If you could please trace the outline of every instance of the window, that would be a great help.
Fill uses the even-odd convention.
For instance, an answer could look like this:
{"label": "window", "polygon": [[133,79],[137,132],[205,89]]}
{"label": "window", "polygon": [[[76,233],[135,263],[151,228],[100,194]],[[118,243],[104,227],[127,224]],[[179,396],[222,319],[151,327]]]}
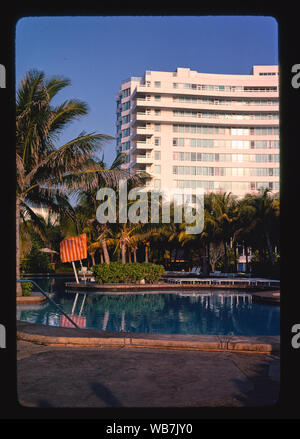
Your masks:
{"label": "window", "polygon": [[159,151],[155,151],[154,154],[154,159],[157,160],[161,160],[161,152]]}
{"label": "window", "polygon": [[154,165],[154,173],[156,174],[160,174],[161,172],[161,166],[159,165]]}
{"label": "window", "polygon": [[122,138],[127,137],[130,135],[130,128],[122,130]]}
{"label": "window", "polygon": [[155,146],[160,146],[160,137],[156,137],[155,136],[154,141]]}
{"label": "window", "polygon": [[257,182],[256,185],[256,189],[258,190],[262,189],[266,189],[268,187],[268,183],[266,182]]}
{"label": "window", "polygon": [[156,123],[154,125],[154,129],[157,133],[158,132],[161,130],[161,125]]}
{"label": "window", "polygon": [[127,116],[123,116],[122,119],[122,124],[125,124],[130,122],[130,115],[125,115]]}
{"label": "window", "polygon": [[122,111],[126,111],[126,110],[130,109],[130,101],[128,101],[122,104]]}
{"label": "window", "polygon": [[130,148],[130,141],[129,141],[122,143],[122,151],[129,150]]}
{"label": "window", "polygon": [[155,95],[154,99],[156,100],[154,101],[160,101],[161,100],[161,96],[159,95]]}
{"label": "window", "polygon": [[130,94],[130,88],[128,88],[122,91],[122,98],[125,98],[129,96]]}
{"label": "window", "polygon": [[159,81],[154,81],[154,86],[156,87],[160,87],[161,86],[161,82]]}

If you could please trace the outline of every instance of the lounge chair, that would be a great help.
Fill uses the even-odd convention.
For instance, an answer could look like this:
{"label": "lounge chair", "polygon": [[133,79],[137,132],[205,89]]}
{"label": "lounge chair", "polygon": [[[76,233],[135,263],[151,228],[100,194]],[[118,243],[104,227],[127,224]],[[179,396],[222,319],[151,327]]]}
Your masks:
{"label": "lounge chair", "polygon": [[191,271],[190,272],[180,271],[165,271],[164,275],[167,277],[170,276],[180,276],[185,277],[199,275],[201,274],[201,267],[195,266],[191,269]]}
{"label": "lounge chair", "polygon": [[201,267],[199,266],[197,267],[193,267],[196,269],[191,273],[193,274],[200,275],[201,273]]}
{"label": "lounge chair", "polygon": [[212,272],[208,275],[211,277],[221,277],[225,275],[220,271],[214,271],[216,272]]}

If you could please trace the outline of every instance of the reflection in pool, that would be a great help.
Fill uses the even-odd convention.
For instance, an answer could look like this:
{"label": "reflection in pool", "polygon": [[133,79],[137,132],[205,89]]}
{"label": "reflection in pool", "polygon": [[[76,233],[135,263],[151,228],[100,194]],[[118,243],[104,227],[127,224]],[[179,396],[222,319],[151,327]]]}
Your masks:
{"label": "reflection in pool", "polygon": [[[279,306],[252,303],[251,294],[235,290],[206,290],[202,289],[196,292],[166,293],[111,294],[91,293],[65,291],[64,286],[65,279],[36,280],[45,291],[53,292],[52,299],[63,308],[80,327],[110,331],[122,331],[140,333],[182,334],[249,335],[280,335],[280,310]],[[55,326],[73,326],[66,318],[52,305],[48,301],[41,304],[17,306],[17,319],[24,321]]]}

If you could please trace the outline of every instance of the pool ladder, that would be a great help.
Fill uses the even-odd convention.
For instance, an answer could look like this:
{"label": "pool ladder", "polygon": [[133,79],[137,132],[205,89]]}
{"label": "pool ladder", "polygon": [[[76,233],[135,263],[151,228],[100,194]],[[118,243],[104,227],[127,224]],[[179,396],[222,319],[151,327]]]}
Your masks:
{"label": "pool ladder", "polygon": [[64,312],[62,308],[51,299],[48,295],[34,280],[30,279],[23,280],[19,279],[16,281],[21,283],[24,282],[29,282],[33,283],[46,298],[62,313],[75,327],[79,329],[79,326]]}

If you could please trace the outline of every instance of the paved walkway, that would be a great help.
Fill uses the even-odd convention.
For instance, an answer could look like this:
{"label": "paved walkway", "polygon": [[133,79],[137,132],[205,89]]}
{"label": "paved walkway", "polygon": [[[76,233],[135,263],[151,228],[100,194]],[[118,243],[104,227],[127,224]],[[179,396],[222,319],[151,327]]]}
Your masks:
{"label": "paved walkway", "polygon": [[31,407],[81,407],[212,407],[250,407],[271,406],[276,403],[279,392],[279,354],[217,352],[137,348],[125,346],[116,348],[98,347],[45,346],[22,340],[17,342],[18,396],[21,405]]}

